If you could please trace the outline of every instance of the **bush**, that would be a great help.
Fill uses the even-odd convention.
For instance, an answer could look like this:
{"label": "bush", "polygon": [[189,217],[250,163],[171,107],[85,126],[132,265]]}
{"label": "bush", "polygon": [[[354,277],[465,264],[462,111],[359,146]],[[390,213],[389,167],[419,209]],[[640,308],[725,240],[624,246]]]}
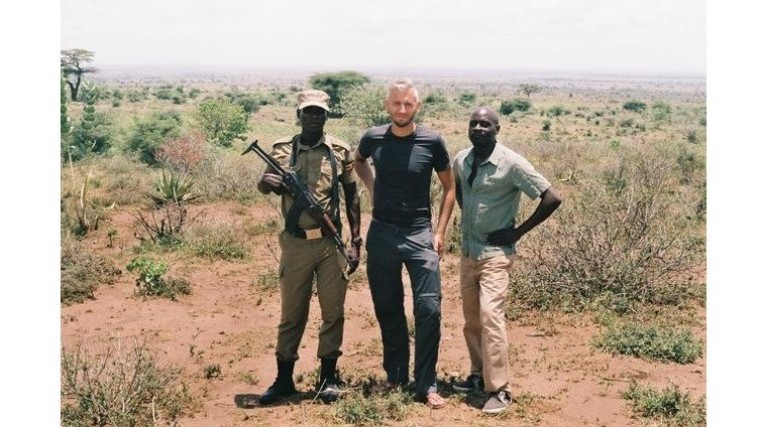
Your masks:
{"label": "bush", "polygon": [[201,134],[197,132],[191,132],[191,133],[175,138],[168,140],[155,151],[155,157],[161,164],[181,173],[188,173],[194,170],[205,157],[203,138]]}
{"label": "bush", "polygon": [[656,101],[652,106],[652,111],[653,117],[652,115],[653,120],[658,121],[665,121],[669,119],[671,114],[672,110],[671,106],[667,103],[663,101]]}
{"label": "bush", "polygon": [[646,109],[647,105],[643,102],[638,100],[627,101],[623,106],[623,109],[630,111],[636,112],[640,112]]}
{"label": "bush", "polygon": [[199,163],[196,173],[196,181],[195,188],[204,195],[205,200],[223,199],[252,199],[263,197],[255,187],[264,170],[264,163],[247,156],[241,156],[237,153],[230,153],[217,149],[210,151],[206,157]]}
{"label": "bush", "polygon": [[130,135],[127,141],[127,151],[137,153],[140,160],[149,165],[157,165],[159,162],[155,155],[157,151],[168,139],[175,139],[180,137],[181,123],[181,117],[179,113],[175,111],[170,111],[166,112],[159,112],[153,113],[146,118],[136,118]]}
{"label": "bush", "polygon": [[370,82],[370,78],[363,74],[353,71],[342,71],[331,73],[321,73],[313,75],[309,78],[309,83],[312,88],[324,91],[330,96],[330,117],[342,117],[346,111],[342,104],[344,95],[353,89],[361,87]]}
{"label": "bush", "polygon": [[242,106],[234,104],[230,101],[226,99],[209,99],[200,103],[193,115],[197,127],[209,143],[223,147],[230,147],[235,139],[245,140],[248,127],[248,115]]}
{"label": "bush", "polygon": [[477,96],[474,92],[464,91],[459,97],[459,102],[463,104],[469,104],[474,103],[477,98]]}
{"label": "bush", "polygon": [[136,294],[140,296],[151,296],[164,297],[175,300],[178,295],[186,295],[191,293],[189,282],[181,279],[165,279],[163,276],[168,269],[168,264],[161,261],[157,262],[149,258],[139,257],[132,260],[126,267],[128,271],[132,272],[136,270],[138,274],[136,281]]}
{"label": "bush", "polygon": [[95,105],[100,96],[100,89],[96,86],[84,85],[80,97],[85,104],[82,117],[78,125],[74,127],[71,133],[70,144],[62,149],[62,156],[70,155],[72,160],[79,160],[91,154],[101,154],[106,152],[111,146],[113,139],[112,121],[107,115],[96,112]]}
{"label": "bush", "polygon": [[533,106],[529,100],[522,98],[514,98],[508,101],[502,101],[500,108],[500,112],[505,115],[508,115],[515,111],[527,112]]}
{"label": "bush", "polygon": [[681,392],[678,386],[672,384],[660,392],[650,387],[641,386],[635,382],[629,383],[629,388],[622,394],[625,399],[631,401],[632,408],[635,413],[646,418],[655,420],[669,426],[706,426],[706,407],[704,397],[695,403],[691,401],[688,392]]}
{"label": "bush", "polygon": [[160,100],[171,100],[173,96],[173,87],[170,85],[165,85],[157,88],[154,94],[155,97]]}
{"label": "bush", "polygon": [[215,259],[231,260],[244,258],[248,252],[245,241],[235,226],[230,224],[216,224],[212,225],[197,226],[189,229],[186,241],[195,255],[208,258]]}
{"label": "bush", "polygon": [[446,103],[448,100],[446,96],[443,92],[439,90],[435,90],[424,97],[423,103],[429,105]]}
{"label": "bush", "polygon": [[106,178],[106,182],[104,186],[108,194],[109,202],[121,205],[134,204],[144,200],[144,189],[149,187],[149,180],[151,177],[151,170],[146,164],[139,161],[135,155],[128,156],[116,156],[102,159],[103,174]]}
{"label": "bush", "polygon": [[692,363],[702,355],[703,345],[693,337],[690,331],[684,330],[678,331],[670,327],[646,327],[641,325],[629,324],[611,328],[594,340],[594,346],[612,354],[627,355],[650,360],[669,362],[674,362],[682,364]]}
{"label": "bush", "polygon": [[140,91],[136,90],[131,90],[127,91],[126,96],[127,100],[132,103],[142,102],[146,99],[144,93]]}
{"label": "bush", "polygon": [[113,284],[121,272],[111,261],[103,257],[87,253],[80,245],[69,242],[62,245],[61,252],[61,291],[60,296],[62,304],[67,305],[83,302],[87,299],[94,299],[94,291],[102,284]]}
{"label": "bush", "polygon": [[342,102],[345,112],[345,117],[365,127],[378,126],[389,122],[388,115],[384,107],[384,102],[386,94],[386,90],[378,85],[370,88],[360,88],[349,91],[345,94]]}
{"label": "bush", "polygon": [[559,105],[555,105],[548,110],[547,113],[550,117],[557,117],[570,114],[570,111],[564,108],[563,106]]}
{"label": "bush", "polygon": [[531,234],[525,272],[514,280],[512,297],[531,307],[545,309],[553,307],[569,310],[583,310],[600,305],[619,312],[632,311],[642,304],[658,304],[681,305],[700,297],[693,286],[692,270],[704,256],[703,242],[684,213],[684,199],[671,191],[678,188],[675,160],[672,155],[662,152],[631,152],[622,156],[617,165],[600,174],[595,172],[575,186],[570,202],[563,205],[552,218]]}
{"label": "bush", "polygon": [[502,101],[499,110],[502,115],[509,115],[515,111],[515,106],[513,102],[511,101]]}
{"label": "bush", "polygon": [[245,112],[249,114],[254,113],[258,111],[261,105],[265,105],[269,102],[259,97],[248,93],[238,92],[229,92],[224,95],[230,100],[230,101],[237,105],[241,106]]}
{"label": "bush", "polygon": [[101,353],[93,354],[79,346],[73,351],[62,348],[61,377],[61,425],[66,426],[136,426],[159,425],[159,421],[167,422],[176,420],[179,416],[188,415],[198,406],[190,394],[187,386],[180,380],[180,368],[159,366],[155,358],[143,344],[135,344],[130,348],[123,348],[119,345],[110,346]]}

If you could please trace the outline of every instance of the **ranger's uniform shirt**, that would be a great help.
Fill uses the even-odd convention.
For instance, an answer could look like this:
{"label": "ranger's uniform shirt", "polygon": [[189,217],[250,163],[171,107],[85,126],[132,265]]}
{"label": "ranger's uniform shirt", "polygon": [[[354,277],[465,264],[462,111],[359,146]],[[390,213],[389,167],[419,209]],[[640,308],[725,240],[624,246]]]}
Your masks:
{"label": "ranger's uniform shirt", "polygon": [[[338,181],[343,184],[355,183],[355,177],[353,173],[353,158],[349,144],[342,141],[330,135],[324,134],[317,144],[312,147],[300,143],[300,134],[293,137],[287,137],[276,140],[273,144],[271,154],[285,170],[295,171],[301,182],[305,184],[324,210],[333,219],[337,217],[339,206],[334,211],[330,213],[330,201],[333,190],[333,172],[329,154],[329,149],[333,151],[335,158]],[[320,225],[304,210],[300,215],[298,221],[298,227],[304,229],[314,229]],[[282,197],[282,212],[285,219],[294,200],[288,193]],[[290,165],[294,139],[297,150],[296,162],[291,169]],[[338,189],[339,194],[343,189]]]}

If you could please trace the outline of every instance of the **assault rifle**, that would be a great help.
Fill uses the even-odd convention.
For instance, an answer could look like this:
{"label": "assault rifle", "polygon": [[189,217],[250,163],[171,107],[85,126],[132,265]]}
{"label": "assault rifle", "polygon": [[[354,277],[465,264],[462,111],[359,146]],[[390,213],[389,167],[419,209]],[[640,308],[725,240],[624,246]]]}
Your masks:
{"label": "assault rifle", "polygon": [[287,171],[273,158],[258,145],[258,140],[254,140],[246,150],[240,155],[244,155],[251,151],[253,151],[267,163],[275,172],[281,176],[284,183],[296,204],[301,203],[306,206],[305,211],[320,224],[322,230],[332,237],[339,252],[346,258],[350,267],[352,263],[347,254],[345,245],[341,239],[338,230],[327,214],[306,186],[298,178],[295,172],[291,171]]}

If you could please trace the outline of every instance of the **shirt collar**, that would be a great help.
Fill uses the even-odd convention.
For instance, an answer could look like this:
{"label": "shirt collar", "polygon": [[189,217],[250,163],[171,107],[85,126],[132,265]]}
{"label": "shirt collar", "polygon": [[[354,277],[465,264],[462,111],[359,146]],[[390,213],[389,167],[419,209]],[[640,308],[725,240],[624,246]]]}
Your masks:
{"label": "shirt collar", "polygon": [[309,146],[301,143],[301,134],[298,135],[297,143],[297,147],[298,151],[309,150],[317,147],[322,144],[323,144],[330,149],[333,149],[332,144],[326,133],[323,133],[323,135],[317,143],[313,146]]}
{"label": "shirt collar", "polygon": [[[490,155],[483,163],[490,163],[494,165],[498,165],[500,161],[504,156],[504,154],[501,148],[501,144],[497,141],[493,151]],[[465,160],[471,167],[474,162],[474,149],[470,147],[470,151],[465,158]]]}

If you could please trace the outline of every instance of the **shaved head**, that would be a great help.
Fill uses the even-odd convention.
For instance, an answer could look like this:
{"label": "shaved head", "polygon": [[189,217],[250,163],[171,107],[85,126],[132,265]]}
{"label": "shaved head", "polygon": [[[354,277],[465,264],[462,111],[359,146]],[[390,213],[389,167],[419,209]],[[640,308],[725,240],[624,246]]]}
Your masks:
{"label": "shaved head", "polygon": [[484,116],[494,123],[492,124],[499,125],[499,118],[497,113],[493,109],[489,107],[485,107],[481,106],[476,108],[473,112],[471,117],[476,117],[474,116],[480,115]]}

